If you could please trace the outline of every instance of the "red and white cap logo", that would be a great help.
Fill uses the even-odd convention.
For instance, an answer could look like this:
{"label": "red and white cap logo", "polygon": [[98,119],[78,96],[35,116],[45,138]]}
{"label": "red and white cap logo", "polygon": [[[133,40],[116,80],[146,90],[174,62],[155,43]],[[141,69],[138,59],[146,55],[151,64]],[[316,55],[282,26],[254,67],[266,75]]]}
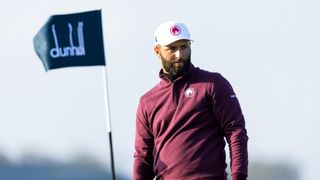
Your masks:
{"label": "red and white cap logo", "polygon": [[175,36],[179,35],[181,32],[181,28],[177,25],[175,25],[171,27],[170,30],[171,34]]}

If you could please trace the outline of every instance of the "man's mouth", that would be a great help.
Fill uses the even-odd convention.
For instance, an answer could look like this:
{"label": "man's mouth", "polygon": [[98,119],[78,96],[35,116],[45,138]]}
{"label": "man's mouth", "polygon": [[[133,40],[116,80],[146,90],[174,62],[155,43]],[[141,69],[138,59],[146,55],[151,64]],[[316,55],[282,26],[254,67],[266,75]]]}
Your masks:
{"label": "man's mouth", "polygon": [[182,61],[176,61],[174,62],[173,63],[173,64],[182,65],[185,63]]}

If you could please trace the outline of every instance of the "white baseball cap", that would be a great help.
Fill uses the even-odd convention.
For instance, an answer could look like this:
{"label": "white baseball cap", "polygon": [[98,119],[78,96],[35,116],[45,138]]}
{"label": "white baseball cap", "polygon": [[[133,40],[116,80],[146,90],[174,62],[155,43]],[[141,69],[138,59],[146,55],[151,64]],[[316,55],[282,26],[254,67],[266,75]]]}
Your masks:
{"label": "white baseball cap", "polygon": [[154,35],[155,45],[167,45],[179,40],[191,40],[190,38],[190,34],[185,24],[173,21],[170,21],[160,25],[156,30]]}

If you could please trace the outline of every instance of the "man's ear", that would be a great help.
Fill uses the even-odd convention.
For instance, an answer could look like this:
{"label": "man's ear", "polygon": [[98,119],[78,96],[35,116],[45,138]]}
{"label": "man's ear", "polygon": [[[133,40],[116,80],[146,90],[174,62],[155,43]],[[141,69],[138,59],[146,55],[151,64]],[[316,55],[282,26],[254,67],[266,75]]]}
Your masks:
{"label": "man's ear", "polygon": [[154,51],[158,58],[161,58],[160,53],[160,46],[155,46],[154,49]]}

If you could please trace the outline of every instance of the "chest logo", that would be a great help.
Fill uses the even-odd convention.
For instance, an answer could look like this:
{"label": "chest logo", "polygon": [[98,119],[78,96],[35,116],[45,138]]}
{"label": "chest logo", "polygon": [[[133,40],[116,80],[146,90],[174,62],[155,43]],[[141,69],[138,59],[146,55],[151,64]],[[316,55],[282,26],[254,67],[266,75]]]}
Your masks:
{"label": "chest logo", "polygon": [[189,88],[184,91],[184,95],[187,97],[191,97],[194,96],[195,92],[195,89],[191,88]]}

